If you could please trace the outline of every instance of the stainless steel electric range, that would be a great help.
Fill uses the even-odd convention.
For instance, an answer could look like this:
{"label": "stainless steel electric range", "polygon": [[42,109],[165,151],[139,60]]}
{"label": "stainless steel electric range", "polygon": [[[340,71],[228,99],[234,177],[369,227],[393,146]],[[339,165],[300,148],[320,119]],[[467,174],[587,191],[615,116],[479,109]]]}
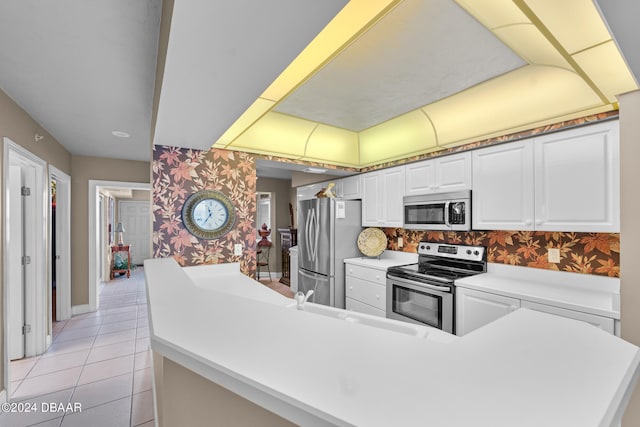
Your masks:
{"label": "stainless steel electric range", "polygon": [[418,263],[388,268],[387,274],[387,298],[386,317],[399,320],[436,327],[450,333],[455,333],[454,313],[455,280],[465,277],[486,272],[486,248],[479,246],[451,245],[438,243],[420,242],[418,249],[419,258]]}

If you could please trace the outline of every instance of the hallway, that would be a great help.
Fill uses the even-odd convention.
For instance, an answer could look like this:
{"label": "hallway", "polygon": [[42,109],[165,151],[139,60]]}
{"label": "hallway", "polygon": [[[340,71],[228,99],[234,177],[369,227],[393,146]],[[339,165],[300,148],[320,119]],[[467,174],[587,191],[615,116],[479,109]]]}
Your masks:
{"label": "hallway", "polygon": [[98,311],[76,316],[67,321],[53,323],[53,344],[44,355],[12,362],[10,367],[11,393],[10,401],[15,410],[22,409],[22,413],[1,413],[0,426],[30,426],[63,427],[74,426],[109,427],[154,426],[151,365],[150,358],[148,321],[143,269],[138,267],[127,280],[126,276],[118,276],[112,281],[99,284],[100,303]]}

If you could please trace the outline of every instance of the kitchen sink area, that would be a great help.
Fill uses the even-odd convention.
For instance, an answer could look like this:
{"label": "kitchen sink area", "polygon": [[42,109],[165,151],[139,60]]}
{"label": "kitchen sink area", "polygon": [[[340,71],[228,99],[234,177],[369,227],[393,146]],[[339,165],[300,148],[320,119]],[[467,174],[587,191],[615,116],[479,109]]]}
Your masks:
{"label": "kitchen sink area", "polygon": [[[287,308],[313,314],[335,319],[351,323],[395,332],[411,336],[422,338],[431,338],[441,331],[436,331],[435,335],[430,335],[432,328],[424,326],[410,324],[403,322],[390,319],[381,318],[376,316],[318,304],[307,302],[299,307],[297,303],[289,304]],[[456,339],[453,335],[451,339]]]}

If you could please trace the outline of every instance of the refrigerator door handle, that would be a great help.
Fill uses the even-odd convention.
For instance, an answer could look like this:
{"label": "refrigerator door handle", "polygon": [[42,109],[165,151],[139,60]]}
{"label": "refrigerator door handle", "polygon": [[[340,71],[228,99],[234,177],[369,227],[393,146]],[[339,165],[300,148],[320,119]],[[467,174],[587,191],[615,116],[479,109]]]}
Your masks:
{"label": "refrigerator door handle", "polygon": [[329,281],[329,278],[325,276],[317,274],[312,274],[308,273],[303,270],[299,270],[298,273],[303,276],[314,280],[321,281]]}
{"label": "refrigerator door handle", "polygon": [[319,225],[318,223],[315,209],[312,208],[308,210],[306,229],[306,243],[308,258],[309,262],[316,262],[319,233],[318,227]]}

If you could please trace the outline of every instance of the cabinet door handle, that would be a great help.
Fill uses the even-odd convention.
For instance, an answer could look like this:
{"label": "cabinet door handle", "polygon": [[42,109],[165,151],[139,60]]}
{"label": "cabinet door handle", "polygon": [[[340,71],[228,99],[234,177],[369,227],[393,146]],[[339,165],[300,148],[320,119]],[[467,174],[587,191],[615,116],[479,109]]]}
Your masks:
{"label": "cabinet door handle", "polygon": [[543,223],[543,221],[541,220],[537,220],[536,223],[536,225],[542,225]]}
{"label": "cabinet door handle", "polygon": [[379,301],[380,297],[378,294],[377,294],[375,295],[376,299],[378,299]]}
{"label": "cabinet door handle", "polygon": [[525,219],[525,225],[530,225],[532,224],[532,220],[531,219],[527,219],[526,221]]}

